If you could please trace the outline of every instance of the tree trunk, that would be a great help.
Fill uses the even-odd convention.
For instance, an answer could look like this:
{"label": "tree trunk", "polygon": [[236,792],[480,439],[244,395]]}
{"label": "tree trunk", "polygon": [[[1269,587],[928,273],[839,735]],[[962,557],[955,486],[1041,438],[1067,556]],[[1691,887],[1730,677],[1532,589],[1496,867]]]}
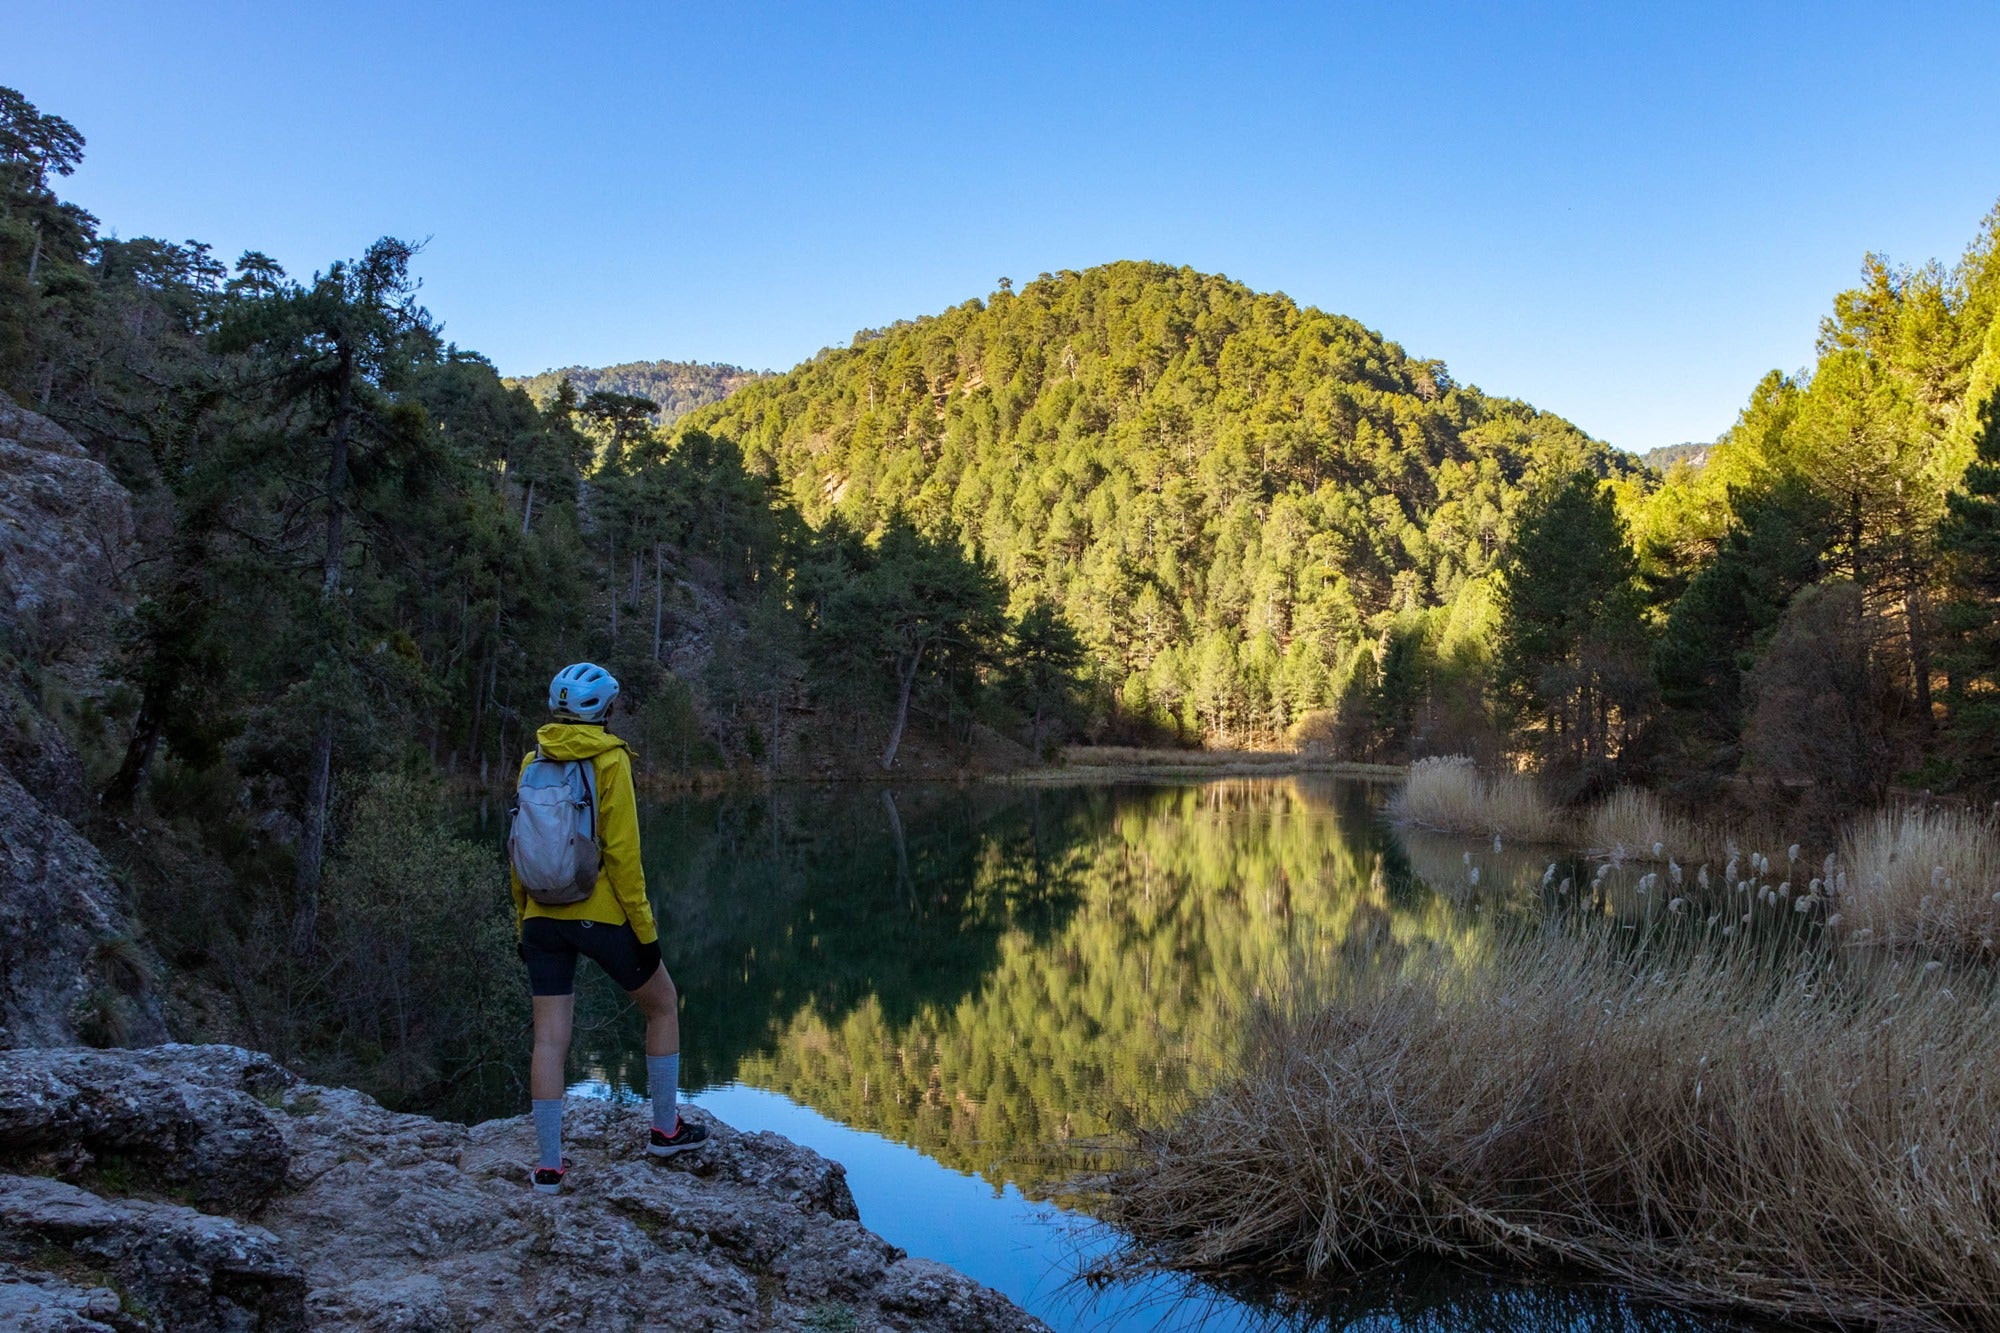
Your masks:
{"label": "tree trunk", "polygon": [[657,663],[660,659],[662,628],[663,596],[662,558],[660,541],[655,541],[655,609],[652,640],[652,658]]}
{"label": "tree trunk", "polygon": [[119,769],[101,794],[101,802],[111,809],[129,809],[135,801],[137,791],[143,784],[161,737],[165,720],[162,698],[169,688],[162,683],[149,680],[143,693],[134,724],[134,731]]}
{"label": "tree trunk", "polygon": [[886,771],[891,770],[905,728],[910,699],[924,649],[920,644],[910,659],[907,668],[898,663],[899,691],[897,707],[891,733],[880,766]]}
{"label": "tree trunk", "polygon": [[1906,628],[1919,724],[1925,737],[1929,736],[1933,728],[1932,666],[1927,623],[1927,600],[1914,567],[1906,571],[1905,605]]}
{"label": "tree trunk", "polygon": [[771,692],[770,733],[767,752],[767,772],[773,776],[780,770],[780,730],[782,718],[781,712],[783,693],[779,683],[774,683]]}
{"label": "tree trunk", "polygon": [[330,709],[322,712],[312,752],[305,821],[301,836],[296,877],[297,902],[295,910],[291,948],[294,956],[303,957],[313,952],[316,940],[318,893],[322,874],[331,780],[331,761],[334,739],[334,716]]}
{"label": "tree trunk", "polygon": [[525,493],[523,519],[521,532],[524,537],[529,534],[531,518],[535,494],[535,479],[530,477]]}
{"label": "tree trunk", "polygon": [[618,634],[618,620],[619,604],[615,530],[609,536],[608,568],[610,603],[610,632],[614,655]]}
{"label": "tree trunk", "polygon": [[[329,703],[321,708],[312,754],[307,797],[295,879],[295,911],[291,946],[295,956],[304,956],[312,951],[316,935],[318,896],[324,856],[336,715]],[[321,601],[330,606],[338,596],[344,565],[345,491],[348,479],[349,453],[356,410],[353,393],[354,361],[352,348],[343,340],[339,345],[339,390],[329,456]]]}
{"label": "tree trunk", "polygon": [[[480,757],[484,723],[485,690],[480,686],[486,674],[486,660],[484,655],[474,663],[471,677],[473,688],[472,706],[473,710],[468,735],[467,762],[471,762]],[[491,653],[496,650],[490,644],[486,652]]]}

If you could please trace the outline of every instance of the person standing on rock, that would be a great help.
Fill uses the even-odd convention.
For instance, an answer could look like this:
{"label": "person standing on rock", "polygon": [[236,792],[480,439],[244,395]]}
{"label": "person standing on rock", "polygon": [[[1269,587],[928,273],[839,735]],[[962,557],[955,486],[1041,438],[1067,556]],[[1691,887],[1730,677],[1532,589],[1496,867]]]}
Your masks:
{"label": "person standing on rock", "polygon": [[550,722],[537,729],[537,747],[522,762],[509,845],[519,953],[527,967],[534,1013],[530,1088],[539,1159],[532,1173],[535,1191],[559,1194],[567,1167],[561,1148],[565,1064],[572,1031],[575,969],[579,955],[593,959],[628,993],[646,1017],[645,1045],[653,1108],[648,1152],[661,1158],[703,1145],[708,1132],[678,1115],[679,1036],[677,991],[663,963],[641,864],[639,832],[629,750],[623,740],[605,731],[620,685],[611,674],[593,663],[577,663],[557,672],[549,687]]}

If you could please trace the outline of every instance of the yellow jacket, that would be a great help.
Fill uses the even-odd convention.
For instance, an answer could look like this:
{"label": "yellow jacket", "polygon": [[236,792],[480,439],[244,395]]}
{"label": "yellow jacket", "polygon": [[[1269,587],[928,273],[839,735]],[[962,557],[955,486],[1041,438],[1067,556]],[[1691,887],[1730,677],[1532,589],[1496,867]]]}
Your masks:
{"label": "yellow jacket", "polygon": [[[557,760],[592,760],[597,798],[597,834],[601,849],[600,873],[590,896],[576,903],[552,907],[533,901],[510,868],[517,932],[529,917],[592,921],[614,925],[630,923],[641,944],[657,939],[657,930],[645,886],[629,750],[623,740],[606,732],[600,724],[550,723],[538,728],[537,739],[541,754]],[[536,756],[532,751],[522,760],[522,772]]]}

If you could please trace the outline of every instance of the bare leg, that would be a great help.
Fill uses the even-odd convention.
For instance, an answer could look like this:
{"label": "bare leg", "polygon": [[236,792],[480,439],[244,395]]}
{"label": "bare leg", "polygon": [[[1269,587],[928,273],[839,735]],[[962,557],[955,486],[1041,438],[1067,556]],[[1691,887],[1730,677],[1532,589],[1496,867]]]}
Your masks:
{"label": "bare leg", "polygon": [[530,1096],[536,1100],[560,1099],[564,1093],[564,1069],[572,1031],[574,994],[561,996],[532,996],[534,1040],[530,1079]]}
{"label": "bare leg", "polygon": [[666,968],[662,964],[641,987],[628,993],[646,1017],[645,1051],[648,1056],[666,1056],[679,1054],[680,1044],[677,990]]}

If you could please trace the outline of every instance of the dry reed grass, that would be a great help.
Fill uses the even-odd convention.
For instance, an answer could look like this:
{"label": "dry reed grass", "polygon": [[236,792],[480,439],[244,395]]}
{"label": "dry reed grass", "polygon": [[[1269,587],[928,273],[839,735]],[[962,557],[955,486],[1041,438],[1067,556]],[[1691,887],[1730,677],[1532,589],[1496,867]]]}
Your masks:
{"label": "dry reed grass", "polygon": [[1564,821],[1542,796],[1531,777],[1515,774],[1482,775],[1468,757],[1451,756],[1422,759],[1411,764],[1404,786],[1390,801],[1391,818],[1435,831],[1540,843],[1562,841],[1569,835]]}
{"label": "dry reed grass", "polygon": [[1591,848],[1622,859],[1659,859],[1668,853],[1686,859],[1697,842],[1683,821],[1669,815],[1655,793],[1641,788],[1623,787],[1612,792],[1589,811],[1583,821],[1583,839]]}
{"label": "dry reed grass", "polygon": [[1690,927],[1676,948],[1633,951],[1630,936],[1610,928],[1511,937],[1470,967],[1433,954],[1396,969],[1357,970],[1312,999],[1255,1014],[1240,1071],[1177,1125],[1141,1136],[1132,1166],[1102,1183],[1118,1221],[1134,1239],[1126,1263],[1220,1276],[1256,1271],[1307,1280],[1427,1254],[1498,1266],[1556,1265],[1661,1301],[1866,1328],[1989,1329],[1999,1305],[2000,1003],[1992,986],[1881,955],[1879,968],[1848,968],[1830,951],[1808,945],[1778,959],[1712,925]]}
{"label": "dry reed grass", "polygon": [[1826,868],[1850,930],[1868,932],[1888,945],[1939,954],[1992,959],[2000,929],[2000,840],[1990,819],[1971,810],[1934,808],[1885,809],[1856,821],[1843,835],[1837,862]]}

